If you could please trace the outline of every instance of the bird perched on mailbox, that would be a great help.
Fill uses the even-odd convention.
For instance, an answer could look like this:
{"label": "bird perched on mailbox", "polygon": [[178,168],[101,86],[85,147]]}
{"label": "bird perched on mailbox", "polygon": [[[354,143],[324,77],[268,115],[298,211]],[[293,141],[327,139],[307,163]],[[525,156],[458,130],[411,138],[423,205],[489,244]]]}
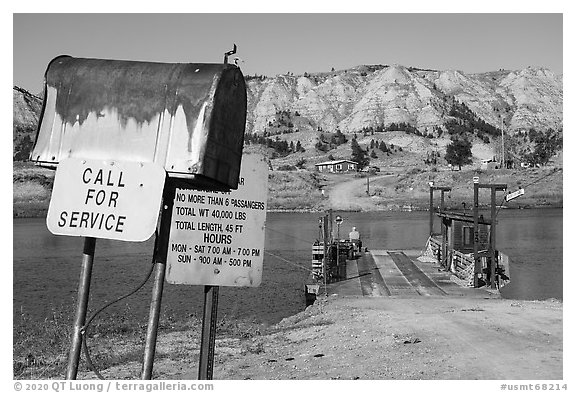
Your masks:
{"label": "bird perched on mailbox", "polygon": [[225,51],[224,60],[224,64],[228,64],[228,57],[231,55],[236,53],[237,49],[237,45],[235,44],[233,44],[233,50],[226,52]]}
{"label": "bird perched on mailbox", "polygon": [[238,57],[235,57],[234,60],[234,65],[236,65],[239,69],[240,67],[239,63],[243,63],[244,61]]}

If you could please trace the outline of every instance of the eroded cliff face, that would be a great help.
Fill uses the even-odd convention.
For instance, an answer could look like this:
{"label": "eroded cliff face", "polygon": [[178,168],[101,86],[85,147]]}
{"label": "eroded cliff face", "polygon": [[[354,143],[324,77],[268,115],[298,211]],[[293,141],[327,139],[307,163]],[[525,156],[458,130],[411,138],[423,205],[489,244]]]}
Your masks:
{"label": "eroded cliff face", "polygon": [[15,86],[13,89],[13,158],[16,160],[26,160],[36,136],[36,132],[42,105],[42,101],[40,97],[34,95],[25,90]]}
{"label": "eroded cliff face", "polygon": [[18,87],[14,86],[13,91],[13,127],[36,127],[40,113],[42,104],[41,98],[32,94],[25,90]]}
{"label": "eroded cliff face", "polygon": [[[416,69],[400,65],[378,66],[360,66],[346,70],[323,73],[299,75],[280,75],[275,77],[248,79],[247,86],[248,105],[246,129],[248,133],[268,131],[271,135],[279,132],[278,126],[291,123],[291,131],[317,131],[319,127],[326,132],[334,132],[338,127],[344,134],[357,132],[364,128],[403,122],[415,125],[422,134],[433,133],[434,127],[440,127],[451,118],[449,114],[454,100],[465,103],[479,118],[500,129],[503,120],[507,133],[534,128],[538,130],[562,128],[563,116],[563,77],[546,69],[529,67],[518,71],[497,71],[478,74],[467,74],[454,70],[441,71]],[[34,139],[41,108],[41,98],[15,86],[13,92],[13,124],[14,158],[26,159]],[[314,138],[310,132],[307,143],[313,143]],[[301,135],[302,142],[306,142],[306,136]]]}
{"label": "eroded cliff face", "polygon": [[441,126],[450,118],[448,114],[454,99],[465,104],[483,120],[497,127],[504,121],[507,132],[532,128],[541,129],[562,127],[563,114],[562,109],[563,95],[562,78],[545,69],[531,67],[518,71],[498,71],[479,74],[467,74],[453,70],[444,71],[422,70],[396,65],[386,66],[361,66],[348,70],[300,76],[282,75],[262,80],[256,79],[248,81],[248,132],[262,132],[270,128],[279,111],[298,112],[299,121],[294,127],[300,130],[315,130],[319,127],[328,132],[333,131],[337,128],[346,133],[356,132],[366,127],[403,122],[416,126],[422,133],[431,132],[434,126]]}

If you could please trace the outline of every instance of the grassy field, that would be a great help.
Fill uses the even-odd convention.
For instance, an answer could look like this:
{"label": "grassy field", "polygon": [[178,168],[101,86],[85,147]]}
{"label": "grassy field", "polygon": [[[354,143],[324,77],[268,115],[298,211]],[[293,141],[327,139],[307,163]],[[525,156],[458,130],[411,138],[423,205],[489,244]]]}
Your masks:
{"label": "grassy field", "polygon": [[41,217],[46,215],[50,198],[55,172],[51,170],[41,168],[26,162],[14,162],[13,167],[13,217]]}
{"label": "grassy field", "polygon": [[[429,201],[429,182],[434,181],[436,185],[452,187],[452,191],[446,196],[446,207],[459,210],[465,203],[469,208],[473,200],[473,191],[472,178],[477,175],[482,183],[502,183],[508,185],[508,191],[514,191],[521,187],[525,187],[525,195],[506,204],[508,208],[561,207],[563,203],[563,168],[554,166],[539,168],[483,171],[466,167],[463,171],[437,170],[425,170],[417,167],[405,168],[391,167],[371,176],[386,174],[391,175],[369,183],[370,195],[366,194],[367,187],[359,187],[350,198],[360,198],[368,210],[401,210],[409,206],[413,209],[427,209]],[[269,171],[269,184],[268,207],[271,210],[293,210],[316,211],[331,208],[322,196],[321,189],[328,190],[337,184],[364,177],[367,174],[320,174],[314,171],[313,165],[308,165],[306,169]],[[54,171],[36,167],[29,163],[15,163],[13,174],[13,217],[43,217],[47,213],[54,176]],[[486,205],[490,202],[489,190],[480,190],[480,205]],[[505,193],[500,192],[496,195],[498,204],[502,203]]]}
{"label": "grassy field", "polygon": [[[371,151],[377,155],[369,164],[377,167],[381,170],[371,176],[393,175],[370,183],[370,195],[366,195],[366,187],[358,187],[349,197],[360,201],[365,210],[376,210],[429,209],[429,181],[434,181],[436,185],[451,186],[453,191],[447,195],[446,206],[459,210],[464,202],[471,207],[473,196],[472,178],[477,175],[482,183],[503,183],[508,185],[508,190],[513,191],[522,186],[527,191],[524,196],[507,204],[508,207],[561,207],[563,202],[563,156],[561,151],[546,167],[510,170],[479,170],[480,157],[492,154],[491,146],[481,143],[474,144],[475,160],[473,165],[466,166],[460,171],[450,171],[446,165],[426,165],[423,160],[431,152],[442,153],[449,140],[440,138],[431,140],[400,132],[387,132],[366,136],[358,135],[358,142],[366,149],[372,140],[386,143],[388,147],[395,146],[394,151],[386,154],[378,149]],[[293,210],[316,211],[331,208],[327,199],[322,194],[322,189],[327,193],[339,183],[348,182],[367,176],[361,173],[345,174],[321,174],[316,172],[314,164],[333,159],[349,159],[351,155],[350,143],[346,143],[326,152],[317,151],[314,147],[316,133],[298,132],[282,136],[285,140],[301,141],[306,148],[305,152],[293,153],[283,157],[277,156],[273,149],[260,144],[251,144],[244,147],[244,153],[259,153],[271,158],[270,163],[268,206],[269,210]],[[30,163],[15,162],[13,166],[13,217],[41,217],[46,215],[55,171],[35,167]],[[490,200],[486,190],[481,190],[480,204],[486,205]],[[502,199],[504,194],[498,193],[498,204]]]}
{"label": "grassy field", "polygon": [[269,173],[269,184],[268,209],[273,210],[319,210],[322,206],[322,195],[320,189],[323,179],[319,174],[305,170],[300,171],[274,171]]}
{"label": "grassy field", "polygon": [[[480,183],[499,184],[506,184],[510,193],[521,187],[525,188],[525,195],[503,205],[509,208],[553,207],[561,207],[563,203],[563,170],[559,168],[546,167],[535,169],[501,170],[484,171],[474,170],[431,172],[414,168],[406,172],[396,174],[390,179],[382,179],[371,184],[371,193],[376,205],[385,210],[389,210],[396,206],[411,205],[415,208],[422,209],[428,209],[429,199],[429,182],[434,181],[435,186],[445,186],[452,187],[452,191],[445,196],[445,206],[450,209],[461,209],[465,204],[468,208],[472,208],[473,198],[473,176],[479,176]],[[479,192],[479,204],[486,207],[490,202],[490,191],[482,188]],[[497,192],[496,200],[498,205],[503,203],[506,192]],[[435,195],[435,205],[439,204],[441,195]]]}
{"label": "grassy field", "polygon": [[[64,310],[53,310],[52,315],[41,323],[32,323],[26,315],[21,315],[19,320],[14,321],[13,338],[13,373],[15,379],[64,379],[72,334],[73,316]],[[97,370],[103,370],[134,362],[141,363],[143,358],[145,337],[147,329],[146,324],[133,318],[124,317],[122,313],[116,313],[112,316],[103,313],[91,323],[87,331],[87,341],[91,360]],[[161,341],[166,334],[177,333],[188,340],[200,341],[202,322],[201,317],[194,316],[182,321],[176,321],[172,318],[166,317],[161,318],[158,335]],[[219,316],[217,326],[218,338],[230,338],[248,340],[260,335],[264,327],[254,323],[242,322]],[[160,360],[176,359],[181,360],[190,356],[190,351],[176,348],[166,354],[160,347],[155,359]],[[90,373],[90,378],[96,378],[86,361],[83,352],[79,370],[79,374]],[[140,375],[129,375],[130,379],[139,379]],[[258,350],[248,346],[247,351]]]}

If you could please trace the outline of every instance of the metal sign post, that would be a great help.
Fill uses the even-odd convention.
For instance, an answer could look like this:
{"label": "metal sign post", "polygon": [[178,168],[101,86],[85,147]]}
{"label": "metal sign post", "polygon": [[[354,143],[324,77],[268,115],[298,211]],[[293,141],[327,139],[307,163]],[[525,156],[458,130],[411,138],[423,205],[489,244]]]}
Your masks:
{"label": "metal sign post", "polygon": [[68,361],[66,380],[75,380],[77,375],[78,367],[83,339],[83,334],[82,329],[85,323],[88,303],[91,278],[95,248],[96,238],[86,237],[84,243],[84,247],[81,271],[79,282],[77,305],[71,344]]}
{"label": "metal sign post", "polygon": [[144,353],[144,357],[142,369],[142,380],[148,380],[152,379],[152,374],[156,345],[160,313],[164,279],[166,266],[165,262],[154,262],[156,271],[153,286],[152,299],[150,304],[150,308]]}
{"label": "metal sign post", "polygon": [[151,380],[153,367],[160,314],[164,280],[165,279],[166,263],[168,248],[168,238],[170,230],[175,193],[175,187],[171,182],[167,181],[163,193],[163,200],[159,232],[155,243],[153,261],[156,271],[153,288],[152,297],[150,308],[143,363],[142,370],[142,380]]}
{"label": "metal sign post", "polygon": [[204,301],[203,318],[202,333],[200,353],[198,380],[213,380],[213,367],[215,351],[215,343],[217,315],[219,288],[220,287],[207,285],[208,286],[204,286]]}
{"label": "metal sign post", "polygon": [[48,228],[53,234],[84,237],[84,250],[79,283],[77,304],[66,375],[66,379],[76,379],[83,340],[83,330],[86,318],[92,269],[94,260],[96,238],[102,238],[129,241],[144,241],[154,233],[165,175],[165,171],[155,164],[113,160],[104,160],[67,158],[60,161],[57,169],[46,221]]}

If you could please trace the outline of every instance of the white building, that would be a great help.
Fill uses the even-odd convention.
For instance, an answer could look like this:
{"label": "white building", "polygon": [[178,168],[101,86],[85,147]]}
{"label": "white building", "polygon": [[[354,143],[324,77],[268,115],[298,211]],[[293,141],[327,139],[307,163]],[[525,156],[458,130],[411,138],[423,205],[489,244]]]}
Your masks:
{"label": "white building", "polygon": [[344,172],[357,171],[358,163],[353,161],[347,160],[336,160],[332,161],[322,162],[315,165],[319,172],[326,172],[337,173]]}

